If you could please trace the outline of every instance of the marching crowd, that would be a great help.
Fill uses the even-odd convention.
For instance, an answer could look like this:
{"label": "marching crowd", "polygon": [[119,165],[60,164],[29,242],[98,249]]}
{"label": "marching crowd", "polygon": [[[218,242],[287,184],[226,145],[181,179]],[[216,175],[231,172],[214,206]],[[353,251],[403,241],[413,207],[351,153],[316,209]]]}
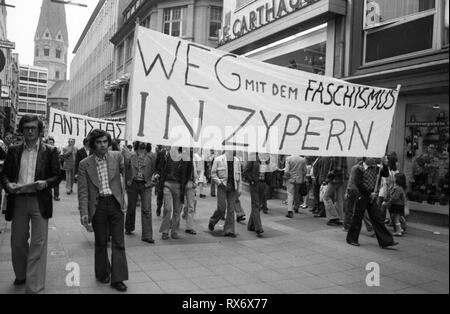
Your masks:
{"label": "marching crowd", "polygon": [[[163,216],[159,232],[163,241],[179,238],[181,221],[185,220],[186,234],[195,235],[194,220],[198,199],[205,199],[204,188],[211,183],[211,196],[217,197],[217,206],[209,221],[208,228],[212,233],[220,220],[224,220],[223,236],[236,238],[235,221],[242,222],[247,219],[240,202],[243,181],[248,184],[251,198],[251,209],[246,229],[263,238],[264,230],[260,212],[268,214],[267,200],[273,177],[279,173],[286,185],[287,218],[291,218],[302,209],[310,208],[315,217],[326,217],[328,226],[341,226],[347,233],[347,244],[359,246],[358,240],[363,220],[370,234],[377,238],[380,247],[386,248],[398,245],[393,236],[402,236],[406,229],[406,177],[398,171],[396,153],[390,153],[381,159],[361,158],[349,169],[347,157],[318,157],[288,156],[281,167],[273,166],[267,154],[255,154],[244,158],[234,151],[225,151],[219,154],[211,151],[205,159],[200,149],[157,146],[153,153],[151,144],[136,142],[131,146],[122,146],[103,130],[93,130],[80,149],[75,148],[75,140],[69,139],[68,145],[61,150],[56,147],[53,138],[42,139],[43,123],[37,117],[25,115],[19,123],[19,133],[23,134],[23,143],[0,142],[1,182],[4,193],[1,207],[6,220],[11,222],[12,263],[16,277],[14,285],[25,285],[27,293],[38,293],[44,289],[45,281],[48,233],[48,220],[53,216],[53,201],[60,201],[59,184],[65,178],[67,195],[73,193],[74,181],[78,186],[78,202],[82,225],[95,235],[95,275],[98,281],[105,283],[120,291],[127,291],[128,270],[125,249],[125,236],[135,232],[136,208],[140,201],[142,229],[141,240],[153,245],[152,197],[154,192],[157,199],[156,216]],[[107,256],[107,241],[111,241],[112,261]],[[388,224],[393,225],[393,234],[388,229]]]}

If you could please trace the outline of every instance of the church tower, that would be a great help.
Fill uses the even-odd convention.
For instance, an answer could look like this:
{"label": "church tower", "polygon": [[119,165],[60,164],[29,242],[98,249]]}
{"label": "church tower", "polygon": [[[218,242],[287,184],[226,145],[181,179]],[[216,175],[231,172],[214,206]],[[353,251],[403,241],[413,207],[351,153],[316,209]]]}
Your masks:
{"label": "church tower", "polygon": [[67,80],[67,61],[69,41],[66,21],[65,4],[51,2],[51,0],[43,0],[40,15],[39,21],[35,35],[34,65],[48,69],[48,86],[49,90],[57,81],[63,81]]}

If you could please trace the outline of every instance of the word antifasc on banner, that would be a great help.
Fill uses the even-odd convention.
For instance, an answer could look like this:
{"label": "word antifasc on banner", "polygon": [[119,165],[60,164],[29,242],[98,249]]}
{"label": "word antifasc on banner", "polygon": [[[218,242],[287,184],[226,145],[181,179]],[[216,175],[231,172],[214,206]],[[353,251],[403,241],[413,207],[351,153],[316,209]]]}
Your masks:
{"label": "word antifasc on banner", "polygon": [[52,108],[50,108],[49,131],[49,135],[53,137],[57,146],[62,146],[67,145],[67,141],[70,139],[75,139],[77,145],[82,145],[83,141],[90,133],[93,129],[101,129],[110,133],[112,138],[121,140],[125,140],[125,123],[121,122],[111,121],[93,118],[88,116],[74,114]]}
{"label": "word antifasc on banner", "polygon": [[274,154],[296,154],[322,156],[383,156],[388,140],[399,91],[353,84],[340,80],[260,62],[172,37],[140,27],[137,37],[127,121],[126,138],[158,144],[185,147],[201,147],[205,149],[234,149],[252,152],[264,152]]}

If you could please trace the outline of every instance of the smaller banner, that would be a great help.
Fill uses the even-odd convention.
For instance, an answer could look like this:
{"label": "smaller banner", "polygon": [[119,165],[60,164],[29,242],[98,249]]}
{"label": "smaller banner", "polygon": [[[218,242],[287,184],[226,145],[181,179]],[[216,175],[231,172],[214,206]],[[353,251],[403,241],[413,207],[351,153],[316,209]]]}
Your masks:
{"label": "smaller banner", "polygon": [[125,123],[121,122],[105,120],[90,117],[71,113],[51,108],[50,107],[49,130],[48,129],[49,135],[55,139],[55,145],[58,147],[63,147],[67,145],[69,139],[75,139],[77,148],[83,146],[83,141],[93,129],[101,129],[107,131],[111,135],[113,139],[118,139],[124,141],[125,129]]}

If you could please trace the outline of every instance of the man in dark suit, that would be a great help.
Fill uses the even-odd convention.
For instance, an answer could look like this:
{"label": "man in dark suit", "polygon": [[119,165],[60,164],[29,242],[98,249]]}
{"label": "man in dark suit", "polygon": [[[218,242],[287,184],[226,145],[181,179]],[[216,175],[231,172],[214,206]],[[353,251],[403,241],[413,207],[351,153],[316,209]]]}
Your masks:
{"label": "man in dark suit", "polygon": [[[78,195],[81,224],[87,228],[92,224],[95,237],[95,276],[100,283],[111,283],[111,287],[122,292],[127,290],[127,286],[122,282],[128,280],[128,269],[125,251],[124,230],[124,214],[125,210],[124,193],[124,185],[121,177],[124,173],[124,159],[121,152],[109,151],[112,141],[110,134],[98,129],[91,132],[89,139],[89,145],[94,154],[80,162],[78,176]],[[108,258],[107,246],[108,236],[108,225],[112,236],[112,266]]]}
{"label": "man in dark suit", "polygon": [[80,162],[89,156],[92,155],[92,151],[89,146],[89,139],[87,138],[86,137],[83,141],[83,148],[77,151],[76,157],[75,160],[75,176],[79,175],[78,174],[78,170]]}
{"label": "man in dark suit", "polygon": [[365,212],[367,210],[380,247],[388,248],[399,244],[394,241],[393,237],[384,224],[384,217],[382,217],[380,209],[378,208],[376,198],[379,192],[379,182],[381,177],[389,177],[389,172],[386,165],[379,167],[376,162],[375,158],[366,158],[364,162],[356,169],[352,179],[354,182],[353,184],[357,187],[359,195],[356,205],[351,225],[348,231],[346,240],[349,245],[358,246],[360,245],[358,241]]}
{"label": "man in dark suit", "polygon": [[[3,185],[8,193],[6,216],[6,221],[12,221],[11,230],[12,261],[16,278],[14,285],[22,285],[26,283],[26,293],[39,293],[44,289],[45,285],[48,235],[48,221],[52,216],[53,212],[52,195],[52,188],[58,185],[60,180],[60,170],[57,149],[44,144],[40,139],[44,126],[37,116],[24,115],[20,121],[18,131],[24,135],[24,144],[10,147],[7,154],[1,178]],[[30,236],[30,220],[31,222],[31,240],[29,245],[28,241]]]}

